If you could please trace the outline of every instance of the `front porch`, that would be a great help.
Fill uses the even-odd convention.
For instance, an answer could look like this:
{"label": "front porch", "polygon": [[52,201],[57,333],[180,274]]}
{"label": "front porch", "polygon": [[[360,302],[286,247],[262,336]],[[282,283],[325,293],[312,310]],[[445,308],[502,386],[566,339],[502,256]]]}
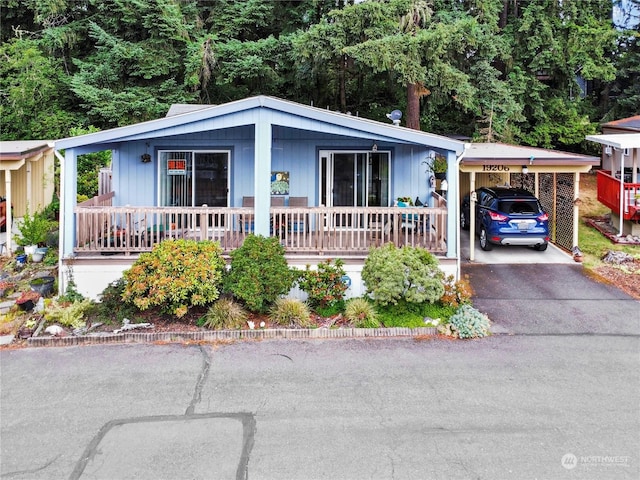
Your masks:
{"label": "front porch", "polygon": [[[288,256],[313,256],[366,257],[370,248],[391,242],[398,246],[410,245],[424,248],[436,255],[445,255],[447,251],[447,206],[444,197],[433,193],[433,207],[270,207],[270,234],[279,238]],[[170,239],[180,238],[217,241],[226,255],[239,247],[247,236],[254,232],[255,209],[247,207],[154,207],[110,206],[114,196],[112,192],[79,205],[75,209],[76,230],[73,250],[76,257],[99,255],[120,255],[129,256],[152,250],[157,243]]]}

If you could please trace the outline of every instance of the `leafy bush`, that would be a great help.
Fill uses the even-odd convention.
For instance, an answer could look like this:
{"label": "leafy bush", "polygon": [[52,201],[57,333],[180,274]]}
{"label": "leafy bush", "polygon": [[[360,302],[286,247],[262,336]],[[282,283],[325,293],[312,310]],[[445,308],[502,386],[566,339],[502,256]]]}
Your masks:
{"label": "leafy bush", "polygon": [[251,312],[266,312],[271,304],[281,295],[288,294],[293,284],[296,275],[289,267],[284,255],[284,249],[276,237],[267,238],[251,234],[247,237],[242,246],[231,252],[231,268],[224,280],[225,290],[242,300]]}
{"label": "leafy bush", "polygon": [[306,328],[314,326],[312,321],[308,305],[300,300],[291,298],[278,298],[270,309],[269,318],[273,323],[285,326],[298,326]]}
{"label": "leafy bush", "polygon": [[371,302],[363,298],[354,298],[347,301],[345,311],[345,316],[348,321],[352,323],[355,328],[379,328],[381,325],[377,317],[377,314],[375,309]]}
{"label": "leafy bush", "polygon": [[44,245],[47,239],[47,235],[51,229],[52,225],[45,215],[37,212],[33,214],[30,214],[28,208],[21,222],[18,227],[21,236],[17,239],[17,243],[22,246],[35,245]]}
{"label": "leafy bush", "polygon": [[445,305],[457,306],[465,304],[471,303],[471,298],[473,291],[468,278],[466,277],[454,282],[454,275],[448,275],[444,281],[444,293],[440,300],[441,303]]}
{"label": "leafy bush", "polygon": [[402,299],[411,303],[434,302],[441,298],[444,292],[443,280],[445,274],[439,269],[437,258],[424,248],[405,246],[398,248],[393,243],[388,243],[383,246],[371,249],[362,270],[362,278],[369,293],[373,295],[374,302],[379,305],[395,304]]}
{"label": "leafy bush", "polygon": [[344,263],[341,259],[337,259],[332,263],[331,258],[318,264],[316,270],[312,270],[308,264],[306,270],[301,274],[298,280],[298,284],[301,290],[307,293],[309,305],[313,308],[318,307],[324,309],[328,307],[330,308],[343,300],[347,287],[342,278],[345,274],[343,267]]}
{"label": "leafy bush", "polygon": [[246,326],[248,315],[241,305],[229,298],[219,298],[208,310],[204,318],[202,326],[213,329],[240,329]]}
{"label": "leafy bush", "polygon": [[155,306],[180,318],[185,316],[191,306],[201,306],[215,301],[219,296],[225,264],[219,244],[210,241],[180,240],[166,240],[156,245],[152,251],[141,254],[129,270],[124,272],[125,288],[122,297],[124,301],[132,303],[142,311]]}
{"label": "leafy bush", "polygon": [[470,305],[464,303],[449,320],[449,324],[443,326],[443,329],[438,329],[443,333],[457,336],[460,338],[474,338],[486,336],[490,334],[490,321],[488,317]]}
{"label": "leafy bush", "polygon": [[49,322],[55,322],[74,329],[83,328],[86,324],[84,320],[85,314],[92,308],[93,302],[89,299],[84,299],[80,301],[69,303],[63,302],[61,303],[55,300],[53,300],[47,304],[44,313],[45,319]]}

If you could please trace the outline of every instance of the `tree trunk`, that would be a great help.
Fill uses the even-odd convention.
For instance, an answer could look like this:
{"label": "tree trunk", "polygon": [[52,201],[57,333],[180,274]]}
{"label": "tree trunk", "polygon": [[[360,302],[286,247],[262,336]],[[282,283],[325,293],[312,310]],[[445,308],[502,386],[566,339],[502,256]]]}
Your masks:
{"label": "tree trunk", "polygon": [[406,127],[411,129],[420,130],[420,95],[419,91],[420,91],[418,84],[414,83],[407,83],[407,108]]}

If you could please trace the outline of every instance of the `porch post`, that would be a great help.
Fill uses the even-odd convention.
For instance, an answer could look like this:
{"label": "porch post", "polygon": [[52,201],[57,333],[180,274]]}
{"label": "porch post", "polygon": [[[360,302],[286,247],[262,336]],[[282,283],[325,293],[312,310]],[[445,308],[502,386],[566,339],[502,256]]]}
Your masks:
{"label": "porch post", "polygon": [[579,171],[574,172],[574,184],[573,219],[573,241],[572,246],[578,246],[579,230],[579,225],[580,221],[579,214],[579,202],[578,202],[580,190],[580,177],[581,175]]}
{"label": "porch post", "polygon": [[255,124],[254,159],[254,190],[255,200],[254,204],[255,214],[255,234],[270,237],[270,218],[269,214],[270,204],[270,185],[271,165],[272,143],[272,125],[263,107],[261,107],[258,114],[258,118]]}
{"label": "porch post", "polygon": [[13,201],[12,196],[11,184],[12,178],[12,171],[9,169],[4,170],[5,176],[5,218],[6,243],[5,247],[7,256],[11,256],[13,241],[13,234],[12,230],[13,222],[13,214],[11,206]]}
{"label": "porch post", "polygon": [[71,148],[65,151],[64,163],[61,160],[61,210],[60,214],[62,226],[61,230],[60,247],[60,259],[72,257],[75,241],[75,215],[74,210],[76,205],[77,195],[77,186],[76,182],[77,174],[77,157],[76,150]]}
{"label": "porch post", "polygon": [[[449,151],[447,157],[447,173],[448,191],[445,193],[447,202],[447,251],[446,256],[449,258],[456,258],[461,254],[457,250],[458,241],[457,240],[459,233],[457,229],[458,222],[457,215],[459,200],[459,177],[457,157],[455,151]],[[451,202],[454,202],[452,207]]]}

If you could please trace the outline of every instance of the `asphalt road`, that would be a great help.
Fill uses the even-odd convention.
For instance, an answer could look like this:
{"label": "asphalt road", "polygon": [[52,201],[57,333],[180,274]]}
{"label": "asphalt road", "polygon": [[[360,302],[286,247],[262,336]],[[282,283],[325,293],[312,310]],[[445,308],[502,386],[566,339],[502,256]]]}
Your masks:
{"label": "asphalt road", "polygon": [[[510,287],[483,280],[478,269],[498,267],[474,265],[472,273],[479,307],[496,316],[496,327],[508,333],[473,341],[380,339],[302,340],[223,343],[216,345],[115,345],[60,348],[37,348],[0,351],[0,479],[280,479],[640,479],[640,384],[639,303],[583,277],[579,270],[566,272],[550,270],[537,280],[523,299]],[[499,271],[509,285],[523,284],[523,272]],[[615,320],[621,314],[630,320]]]}

